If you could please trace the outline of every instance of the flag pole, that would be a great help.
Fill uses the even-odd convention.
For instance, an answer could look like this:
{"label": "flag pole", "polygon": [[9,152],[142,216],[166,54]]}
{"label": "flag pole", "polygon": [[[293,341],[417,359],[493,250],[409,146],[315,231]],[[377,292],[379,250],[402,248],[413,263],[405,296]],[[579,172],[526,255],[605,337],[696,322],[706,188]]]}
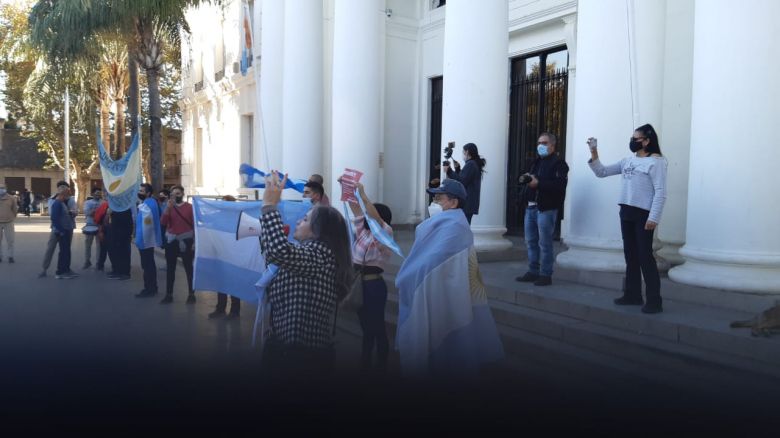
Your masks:
{"label": "flag pole", "polygon": [[69,114],[70,110],[69,105],[69,89],[66,85],[65,94],[64,117],[64,180],[70,185],[70,154],[69,131]]}

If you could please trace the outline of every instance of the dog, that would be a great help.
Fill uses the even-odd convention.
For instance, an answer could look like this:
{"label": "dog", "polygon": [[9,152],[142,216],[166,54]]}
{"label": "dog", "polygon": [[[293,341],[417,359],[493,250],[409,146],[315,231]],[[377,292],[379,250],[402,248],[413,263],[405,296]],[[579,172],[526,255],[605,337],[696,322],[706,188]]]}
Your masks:
{"label": "dog", "polygon": [[764,311],[753,319],[749,320],[732,322],[730,326],[733,328],[751,328],[751,336],[762,336],[766,337],[771,335],[774,331],[780,331],[780,305],[777,305]]}

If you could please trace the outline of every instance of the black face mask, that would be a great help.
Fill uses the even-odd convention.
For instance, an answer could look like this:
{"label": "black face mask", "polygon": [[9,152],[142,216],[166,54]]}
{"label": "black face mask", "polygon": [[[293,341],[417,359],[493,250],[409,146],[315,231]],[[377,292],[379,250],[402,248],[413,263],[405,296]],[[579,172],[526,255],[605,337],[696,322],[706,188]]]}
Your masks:
{"label": "black face mask", "polygon": [[632,153],[635,153],[642,149],[643,149],[643,147],[640,141],[635,141],[632,137],[629,143],[629,147]]}
{"label": "black face mask", "polygon": [[139,193],[138,196],[139,199],[143,201],[144,200],[146,199],[146,195],[141,193]]}
{"label": "black face mask", "polygon": [[177,204],[181,204],[183,201],[183,197],[177,197],[176,196],[175,201]]}

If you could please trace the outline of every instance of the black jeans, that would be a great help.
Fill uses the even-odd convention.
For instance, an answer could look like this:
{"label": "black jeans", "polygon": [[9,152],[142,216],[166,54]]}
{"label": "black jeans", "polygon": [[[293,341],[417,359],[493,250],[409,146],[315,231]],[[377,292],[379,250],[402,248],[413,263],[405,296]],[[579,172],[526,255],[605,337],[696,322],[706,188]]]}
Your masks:
{"label": "black jeans", "polygon": [[59,249],[56,276],[70,272],[71,256],[71,246],[73,231],[71,230],[58,235],[58,239]]}
{"label": "black jeans", "polygon": [[154,252],[155,248],[138,249],[139,251],[143,273],[144,285],[144,290],[151,293],[155,293],[158,291],[157,278],[157,269],[155,261]]}
{"label": "black jeans", "polygon": [[663,303],[660,294],[660,277],[652,247],[654,230],[645,230],[645,225],[648,219],[649,211],[635,207],[621,204],[620,213],[621,227],[626,265],[626,274],[625,295],[630,298],[641,299],[641,287],[642,277],[644,277],[646,288],[646,304],[659,306]]}
{"label": "black jeans", "polygon": [[385,309],[388,292],[384,279],[380,278],[375,280],[363,281],[363,306],[357,311],[363,333],[362,350],[362,364],[364,368],[370,368],[373,352],[375,344],[377,351],[377,366],[382,369],[386,369],[389,346],[385,322]]}
{"label": "black jeans", "polygon": [[166,243],[165,247],[166,267],[166,295],[172,295],[175,278],[177,262],[178,257],[181,257],[184,269],[186,274],[188,286],[188,293],[193,294],[193,266],[194,252],[192,246],[192,241],[188,240],[186,249],[183,253],[179,247],[179,241],[175,240],[172,242]]}
{"label": "black jeans", "polygon": [[130,248],[133,224],[132,215],[129,209],[122,212],[111,212],[111,243],[109,248],[113,274],[130,276],[131,248]]}

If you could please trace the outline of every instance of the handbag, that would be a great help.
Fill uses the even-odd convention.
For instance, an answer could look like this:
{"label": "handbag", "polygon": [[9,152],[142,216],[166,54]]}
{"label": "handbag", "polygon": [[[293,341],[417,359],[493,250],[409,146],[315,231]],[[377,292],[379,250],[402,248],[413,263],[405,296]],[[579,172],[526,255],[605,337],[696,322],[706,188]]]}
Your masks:
{"label": "handbag", "polygon": [[81,228],[83,234],[88,235],[94,235],[98,234],[99,228],[97,225],[85,225],[85,226]]}

